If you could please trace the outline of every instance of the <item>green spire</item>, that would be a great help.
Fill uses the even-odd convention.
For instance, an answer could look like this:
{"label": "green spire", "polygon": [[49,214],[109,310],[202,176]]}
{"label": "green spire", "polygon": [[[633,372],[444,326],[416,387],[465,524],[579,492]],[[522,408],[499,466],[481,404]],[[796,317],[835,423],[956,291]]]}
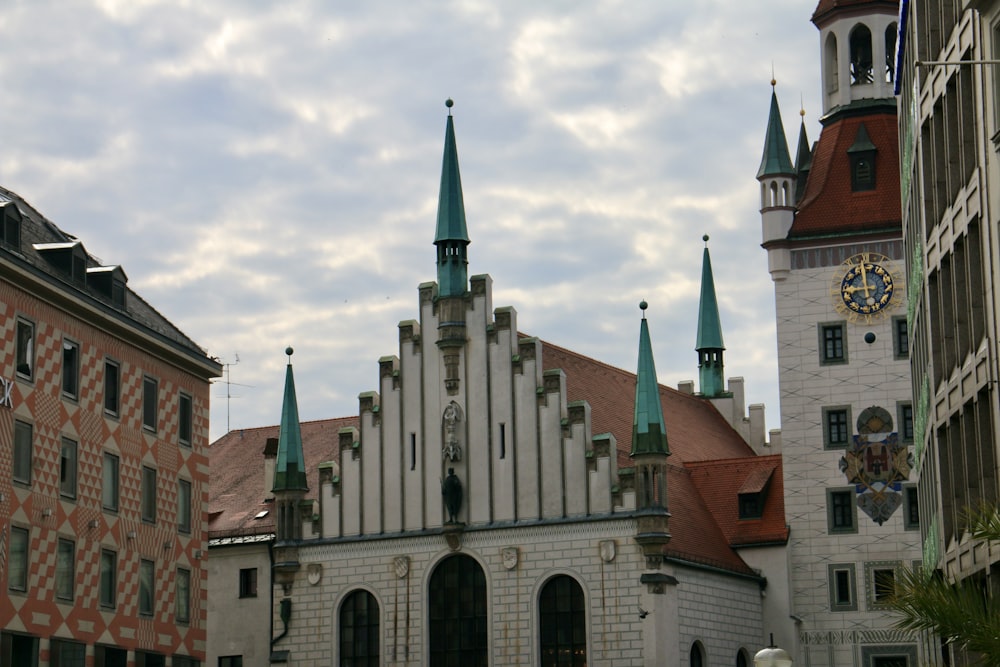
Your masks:
{"label": "green spire", "polygon": [[284,396],[280,426],[278,447],[272,492],[296,490],[308,490],[299,420],[292,367],[290,359],[294,349],[287,347],[286,354],[290,357],[286,372]]}
{"label": "green spire", "polygon": [[765,176],[784,174],[790,175],[794,174],[777,100],[772,81],[772,95],[764,149],[757,177],[759,179]]}
{"label": "green spire", "polygon": [[805,111],[803,109],[800,113],[802,117],[802,122],[800,128],[795,164],[796,179],[795,198],[796,204],[802,199],[807,181],[809,172],[811,168],[812,156],[807,136],[804,120]]}
{"label": "green spire", "polygon": [[652,454],[669,455],[669,451],[659,390],[647,321],[645,317],[647,302],[641,301],[640,308],[644,313],[641,321],[638,360],[631,455]]}
{"label": "green spire", "polygon": [[470,242],[468,237],[453,120],[450,110],[454,103],[450,98],[445,104],[449,109],[446,131],[437,219],[437,225],[434,243],[437,247],[437,260],[439,297],[460,296],[467,290],[467,247]]}
{"label": "green spire", "polygon": [[703,253],[703,265],[696,346],[699,358],[699,377],[701,394],[708,396],[718,396],[724,392],[723,363],[723,350],[725,349],[709,251],[707,244],[710,236],[704,235],[703,240],[706,244]]}

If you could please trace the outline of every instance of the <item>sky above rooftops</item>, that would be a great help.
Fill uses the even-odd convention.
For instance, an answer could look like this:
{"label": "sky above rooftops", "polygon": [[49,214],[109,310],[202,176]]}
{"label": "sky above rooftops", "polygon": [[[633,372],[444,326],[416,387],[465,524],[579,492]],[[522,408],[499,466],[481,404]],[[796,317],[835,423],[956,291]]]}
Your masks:
{"label": "sky above rooftops", "polygon": [[659,381],[670,386],[697,378],[696,333],[703,233],[708,234],[725,342],[727,376],[745,377],[748,403],[766,403],[769,429],[779,427],[773,288],[762,248],[756,174],[763,146],[773,68],[789,145],[795,145],[802,99],[811,141],[819,135],[819,34],[809,21],[816,2],[799,0],[664,2],[438,2],[373,0],[362,3],[145,0],[31,1],[5,7],[1,25],[0,180],[108,264],[122,264],[132,288],[230,369],[229,381],[212,387],[211,440],[231,430],[279,422],[286,346],[291,344],[302,420],[356,415],[359,393],[377,388],[379,356],[398,353],[398,321],[417,317],[417,285],[435,279],[434,232],[448,96],[452,99],[469,235],[469,275],[489,273],[494,281],[494,306],[515,306],[520,330],[633,372],[636,364],[641,301],[645,298]]}

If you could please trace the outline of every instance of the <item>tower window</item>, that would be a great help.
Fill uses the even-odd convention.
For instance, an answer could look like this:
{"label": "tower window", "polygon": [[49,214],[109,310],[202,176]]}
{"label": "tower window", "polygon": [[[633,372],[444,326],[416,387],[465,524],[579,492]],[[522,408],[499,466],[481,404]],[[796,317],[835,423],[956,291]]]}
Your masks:
{"label": "tower window", "polygon": [[847,363],[847,353],[845,339],[845,323],[824,324],[820,324],[820,364]]}
{"label": "tower window", "polygon": [[873,83],[873,68],[872,39],[870,30],[865,25],[858,25],[852,31],[849,38],[851,85],[856,85]]}

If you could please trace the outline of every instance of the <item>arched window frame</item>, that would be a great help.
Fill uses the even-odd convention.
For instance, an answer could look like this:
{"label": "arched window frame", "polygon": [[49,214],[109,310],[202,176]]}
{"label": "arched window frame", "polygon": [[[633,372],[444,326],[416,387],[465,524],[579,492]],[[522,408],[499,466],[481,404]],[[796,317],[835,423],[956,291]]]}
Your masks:
{"label": "arched window frame", "polygon": [[826,89],[828,93],[833,93],[839,90],[839,62],[837,36],[831,31],[827,36],[824,47],[824,69],[826,76]]}
{"label": "arched window frame", "polygon": [[[382,604],[373,591],[365,587],[357,587],[346,591],[339,601],[335,611],[335,618],[337,631],[335,643],[337,664],[343,667],[379,667],[382,648]],[[352,640],[350,650],[345,650],[345,613],[350,613],[354,602],[365,599],[369,620],[362,625],[366,628],[367,643],[365,641],[365,649],[360,652],[368,655],[357,655],[359,644],[356,639]],[[374,623],[371,622],[370,608],[374,604]]]}
{"label": "arched window frame", "polygon": [[[555,572],[541,581],[535,594],[535,610],[537,622],[537,654],[541,667],[555,666],[585,667],[590,653],[589,638],[589,599],[587,591],[579,579],[572,572]],[[559,616],[571,615],[569,619],[571,639],[568,643],[569,659],[560,661],[561,654],[566,649],[564,642],[556,641],[555,646],[559,654],[546,656],[546,652],[550,647],[545,638],[551,630],[548,624],[553,620],[551,612],[545,610],[550,601],[545,599],[547,595],[555,592],[554,587],[566,582],[571,586],[569,603],[570,607],[567,611],[555,610]],[[564,632],[566,627],[556,627],[556,633]],[[559,617],[559,621],[567,620]]]}
{"label": "arched window frame", "polygon": [[689,655],[689,667],[704,667],[708,664],[705,650],[703,644],[698,639],[692,643]]}
{"label": "arched window frame", "polygon": [[[487,570],[479,560],[465,552],[447,554],[434,564],[428,575],[426,587],[426,614],[427,650],[425,664],[446,664],[440,657],[442,635],[437,634],[457,629],[450,625],[460,621],[462,625],[456,634],[464,644],[457,649],[460,664],[475,667],[488,665],[491,648],[490,643],[489,621],[491,617],[489,593],[490,585],[487,575]],[[440,591],[435,588],[440,583],[437,577],[455,576],[448,569],[462,563],[473,566],[477,569],[468,571],[475,577],[481,577],[481,588],[477,585],[472,591],[472,600],[468,600],[468,594],[461,593],[462,586],[445,586],[443,597],[439,597]],[[441,609],[437,607],[440,599],[447,603],[471,604],[474,608],[472,617],[450,618],[440,618]],[[460,572],[456,575],[461,580],[464,574]]]}
{"label": "arched window frame", "polygon": [[851,81],[851,85],[861,85],[873,83],[874,79],[874,56],[871,30],[864,24],[860,23],[852,28],[848,38]]}

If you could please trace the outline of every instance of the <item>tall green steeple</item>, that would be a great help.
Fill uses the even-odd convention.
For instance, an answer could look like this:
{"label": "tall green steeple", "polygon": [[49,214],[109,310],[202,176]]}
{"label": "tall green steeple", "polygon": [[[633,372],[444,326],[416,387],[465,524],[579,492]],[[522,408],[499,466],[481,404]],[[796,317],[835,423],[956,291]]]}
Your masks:
{"label": "tall green steeple", "polygon": [[772,95],[764,149],[759,169],[757,175],[758,179],[767,176],[782,174],[787,175],[794,175],[794,171],[789,152],[786,138],[774,87],[775,83],[772,79]]}
{"label": "tall green steeple", "polygon": [[798,141],[796,157],[794,166],[796,174],[795,201],[796,205],[801,200],[804,193],[812,161],[812,156],[804,122],[805,110],[803,109],[799,112],[802,119]]}
{"label": "tall green steeple", "polygon": [[631,456],[646,454],[656,454],[669,455],[669,450],[658,384],[647,321],[644,312],[649,305],[643,300],[639,305],[643,313],[640,328],[640,332],[632,441]]}
{"label": "tall green steeple", "polygon": [[467,289],[467,247],[470,242],[468,237],[453,120],[450,110],[454,103],[450,98],[445,104],[449,109],[447,121],[435,239],[437,250],[438,297],[462,296]]}
{"label": "tall green steeple", "polygon": [[703,252],[703,265],[696,345],[699,361],[700,392],[706,397],[715,397],[724,393],[724,372],[723,353],[725,349],[709,251],[707,244],[709,237],[706,233],[702,238],[706,245]]}
{"label": "tall green steeple", "polygon": [[290,360],[293,350],[289,346],[285,351],[289,358],[289,362],[286,368],[284,395],[272,492],[291,491],[308,491],[300,427],[292,366]]}

